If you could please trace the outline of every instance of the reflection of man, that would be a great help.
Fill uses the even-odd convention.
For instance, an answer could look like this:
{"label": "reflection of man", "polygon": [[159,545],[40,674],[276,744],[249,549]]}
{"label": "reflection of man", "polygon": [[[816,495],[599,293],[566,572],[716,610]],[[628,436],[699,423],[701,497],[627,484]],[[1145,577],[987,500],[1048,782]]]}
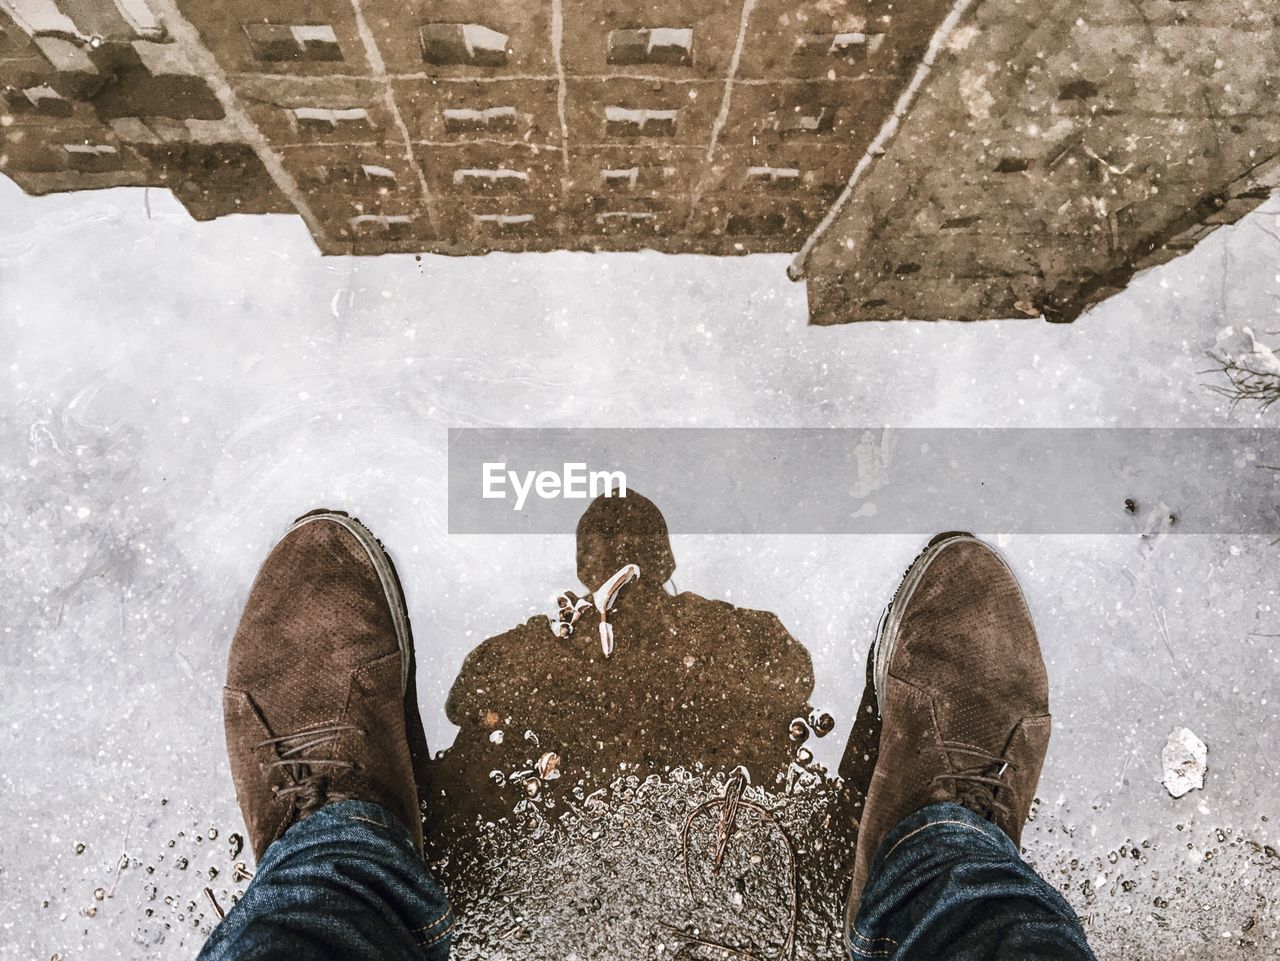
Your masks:
{"label": "reflection of man", "polygon": [[615,644],[610,657],[603,653],[596,610],[584,614],[569,637],[557,637],[548,618],[541,616],[481,644],[466,660],[447,700],[447,713],[461,729],[451,753],[470,771],[504,770],[531,752],[523,733],[533,730],[541,750],[559,753],[565,776],[603,775],[606,783],[624,763],[645,768],[695,764],[727,769],[743,763],[757,780],[770,779],[788,763],[788,721],[805,711],[814,681],[810,658],[772,613],[742,609],[687,592],[672,594],[663,589],[676,568],[664,518],[654,503],[630,490],[625,497],[598,497],[582,516],[577,529],[577,567],[580,580],[593,592],[629,563],[639,566],[639,578],[622,589],[608,617]]}

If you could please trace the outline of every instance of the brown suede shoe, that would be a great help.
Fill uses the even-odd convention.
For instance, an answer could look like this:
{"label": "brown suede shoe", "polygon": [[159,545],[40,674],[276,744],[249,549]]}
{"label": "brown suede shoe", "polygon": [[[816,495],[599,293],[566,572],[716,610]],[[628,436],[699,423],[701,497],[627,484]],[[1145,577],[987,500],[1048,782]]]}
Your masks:
{"label": "brown suede shoe", "polygon": [[1029,611],[1012,571],[992,548],[969,534],[954,533],[937,536],[911,566],[882,619],[876,643],[874,677],[876,696],[883,723],[878,757],[859,830],[854,876],[845,921],[852,924],[877,850],[888,832],[907,816],[934,802],[957,802],[987,819],[1019,843],[1047,748],[1050,731],[1047,676]]}
{"label": "brown suede shoe", "polygon": [[427,748],[417,707],[411,631],[400,585],[388,555],[366,527],[342,513],[321,510],[301,517],[275,546],[259,571],[231,647],[224,698],[225,732],[235,787],[256,858],[292,825],[327,803],[354,798],[379,803],[404,823],[420,850],[422,846],[419,788],[414,775],[425,767]]}

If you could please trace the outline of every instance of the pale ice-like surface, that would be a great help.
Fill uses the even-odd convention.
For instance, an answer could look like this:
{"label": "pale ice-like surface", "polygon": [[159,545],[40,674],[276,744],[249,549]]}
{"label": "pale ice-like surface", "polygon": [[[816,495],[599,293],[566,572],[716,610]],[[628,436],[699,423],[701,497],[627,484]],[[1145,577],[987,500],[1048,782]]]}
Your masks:
{"label": "pale ice-like surface", "polygon": [[[445,533],[445,429],[463,426],[909,426],[1274,425],[1206,390],[1205,350],[1226,323],[1280,330],[1275,203],[1221,232],[1069,327],[1033,322],[806,327],[803,288],[785,280],[785,259],[562,254],[470,258],[320,258],[296,217],[232,218],[196,225],[165,192],[117,191],[30,199],[0,179],[0,544],[3,548],[0,716],[6,743],[0,775],[0,953],[15,958],[193,957],[206,865],[227,874],[226,834],[240,828],[222,746],[220,684],[228,642],[256,566],[292,516],[320,504],[356,512],[390,545],[406,585],[420,656],[419,690],[433,748],[451,741],[442,701],[465,653],[486,637],[551,608],[550,597],[575,583],[572,540],[565,537],[450,537]],[[1058,854],[1086,858],[1140,836],[1179,850],[1180,829],[1228,829],[1273,846],[1280,769],[1277,552],[1267,537],[1168,536],[1147,552],[1134,537],[1000,537],[1037,617],[1053,687],[1055,733],[1039,794],[1063,826]],[[849,725],[875,620],[919,542],[906,537],[677,537],[679,588],[774,612],[812,654],[818,680],[814,700]],[[1160,784],[1160,749],[1174,726],[1190,726],[1210,747],[1206,788],[1174,801]],[[1207,890],[1188,910],[1212,918],[1217,894]],[[1278,885],[1259,891],[1275,927]]]}

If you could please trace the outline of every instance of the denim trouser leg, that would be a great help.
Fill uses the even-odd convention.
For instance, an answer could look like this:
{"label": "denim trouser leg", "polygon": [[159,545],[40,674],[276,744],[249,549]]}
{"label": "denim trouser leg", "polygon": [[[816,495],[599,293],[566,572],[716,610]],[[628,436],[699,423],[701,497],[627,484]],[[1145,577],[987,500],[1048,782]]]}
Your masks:
{"label": "denim trouser leg", "polygon": [[242,899],[213,932],[199,955],[199,961],[322,961],[446,961],[454,920],[444,894],[433,880],[404,827],[389,812],[375,804],[358,800],[329,804],[293,826],[268,849]]}
{"label": "denim trouser leg", "polygon": [[905,819],[889,833],[878,851],[853,929],[845,933],[852,959],[955,961],[990,961],[994,959],[1094,961],[1078,919],[1061,895],[1022,861],[1014,844],[1001,830],[959,804],[943,803],[926,807]]}

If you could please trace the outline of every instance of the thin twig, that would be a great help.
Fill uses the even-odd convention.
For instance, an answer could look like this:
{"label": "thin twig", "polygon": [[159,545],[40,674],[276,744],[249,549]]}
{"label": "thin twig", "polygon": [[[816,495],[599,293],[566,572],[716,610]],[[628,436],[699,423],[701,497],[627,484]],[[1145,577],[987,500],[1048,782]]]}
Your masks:
{"label": "thin twig", "polygon": [[211,887],[205,886],[203,891],[213,908],[219,919],[223,920],[226,916],[225,912],[219,904]]}
{"label": "thin twig", "polygon": [[691,944],[734,954],[749,961],[762,961],[747,948],[736,948],[698,936],[661,921],[660,926]]}
{"label": "thin twig", "polygon": [[[798,870],[794,847],[786,831],[767,809],[735,792],[736,799],[727,795],[702,802],[688,814],[680,832],[685,877],[691,899],[694,895],[689,853],[689,834],[693,822],[699,815],[716,807],[726,808],[732,805],[734,809],[743,808],[755,812],[762,821],[775,827],[782,838],[787,855],[789,880],[791,893],[788,929],[782,946],[773,961],[782,961],[793,957],[797,935],[798,921]],[[763,961],[749,950],[697,937],[672,926],[663,924],[670,930],[692,943],[718,950],[752,961]],[[732,825],[726,826],[723,812],[718,824],[719,832],[732,832]],[[722,857],[724,852],[717,846],[717,853]],[[719,866],[718,859],[714,864],[716,871]]]}
{"label": "thin twig", "polygon": [[105,894],[106,899],[113,897],[123,869],[128,859],[128,847],[132,817],[136,800],[136,793],[131,796],[130,806],[126,818],[126,823],[121,857],[117,862],[116,871],[113,879]]}

